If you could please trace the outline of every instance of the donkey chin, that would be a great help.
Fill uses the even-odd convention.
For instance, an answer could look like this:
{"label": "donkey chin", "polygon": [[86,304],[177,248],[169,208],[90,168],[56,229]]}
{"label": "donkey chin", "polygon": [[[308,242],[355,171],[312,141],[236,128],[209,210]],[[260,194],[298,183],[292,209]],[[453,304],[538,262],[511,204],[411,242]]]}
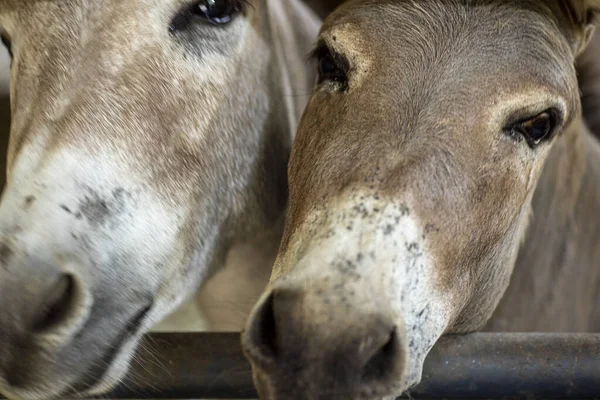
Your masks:
{"label": "donkey chin", "polygon": [[[453,316],[453,297],[444,293],[434,269],[434,263],[425,246],[426,233],[405,205],[363,200],[336,207],[335,213],[327,212],[326,223],[315,230],[309,244],[292,244],[277,261],[271,286],[254,309],[243,337],[244,351],[253,365],[255,381],[262,399],[353,399],[357,400],[394,399],[420,381],[425,357],[435,342],[447,329]],[[320,219],[307,217],[313,224]]]}
{"label": "donkey chin", "polygon": [[[27,179],[25,186],[12,181],[6,189],[0,208],[0,376],[0,393],[12,399],[44,399],[68,395],[97,394],[109,390],[125,373],[142,335],[185,300],[185,293],[193,293],[198,281],[186,275],[187,266],[195,260],[195,255],[186,253],[177,233],[180,229],[172,211],[148,191],[128,188],[123,179],[114,179],[106,169],[70,166],[70,157],[60,157],[60,167],[70,173],[61,180],[50,179],[39,173],[36,179]],[[84,185],[90,170],[103,171],[94,175],[94,185]],[[58,174],[49,167],[47,172],[55,178]]]}

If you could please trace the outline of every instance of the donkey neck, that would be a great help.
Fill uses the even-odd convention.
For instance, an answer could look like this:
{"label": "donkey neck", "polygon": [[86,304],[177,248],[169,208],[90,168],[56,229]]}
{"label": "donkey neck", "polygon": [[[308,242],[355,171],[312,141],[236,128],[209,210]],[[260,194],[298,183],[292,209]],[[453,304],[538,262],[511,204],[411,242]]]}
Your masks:
{"label": "donkey neck", "polygon": [[231,214],[225,226],[231,243],[227,243],[224,247],[226,252],[231,245],[257,243],[262,247],[266,241],[279,242],[283,225],[283,217],[288,197],[287,174],[287,165],[292,143],[300,116],[310,95],[315,73],[304,61],[317,36],[320,22],[314,13],[300,0],[263,0],[264,8],[261,12],[262,24],[261,28],[270,48],[270,56],[264,78],[268,86],[269,106],[269,116],[258,139],[260,148],[256,163],[257,172],[247,187],[249,198],[245,205]]}
{"label": "donkey neck", "polygon": [[314,68],[309,68],[304,61],[315,41],[320,25],[319,19],[299,0],[263,0],[266,6],[263,16],[266,26],[266,36],[271,48],[267,81],[269,85],[270,105],[270,116],[261,138],[261,150],[259,165],[259,172],[249,188],[251,199],[244,208],[230,217],[226,230],[227,235],[218,247],[211,269],[215,274],[196,297],[212,330],[221,331],[237,331],[243,328],[247,315],[267,284],[283,230],[283,219],[288,197],[287,174],[287,164],[293,139],[300,116],[310,95],[315,78]]}
{"label": "donkey neck", "polygon": [[[234,216],[232,230],[237,234],[233,242],[233,254],[236,246],[244,248],[243,253],[252,248],[261,254],[254,256],[256,268],[270,270],[276,254],[283,230],[284,216],[288,198],[287,166],[292,144],[300,117],[312,92],[312,87],[316,79],[316,69],[309,66],[305,61],[317,37],[321,22],[314,12],[301,0],[264,0],[267,37],[271,48],[270,66],[267,79],[269,83],[270,107],[270,117],[264,129],[261,158],[262,178],[252,183],[254,199],[242,213]],[[244,226],[241,232],[235,226]],[[232,263],[238,265],[244,264],[238,261]]]}
{"label": "donkey neck", "polygon": [[274,91],[273,95],[277,100],[273,107],[284,112],[277,117],[285,123],[286,135],[291,141],[295,135],[299,119],[312,92],[312,87],[316,78],[316,69],[308,68],[305,60],[315,42],[322,21],[301,0],[266,0],[268,16],[270,39],[273,52],[273,61],[271,74]]}
{"label": "donkey neck", "polygon": [[528,232],[520,250],[509,288],[488,325],[488,330],[581,332],[600,329],[600,225],[597,216],[600,206],[600,143],[590,132],[583,120],[579,119],[573,126],[572,131],[565,134],[551,152],[533,198],[533,214]]}

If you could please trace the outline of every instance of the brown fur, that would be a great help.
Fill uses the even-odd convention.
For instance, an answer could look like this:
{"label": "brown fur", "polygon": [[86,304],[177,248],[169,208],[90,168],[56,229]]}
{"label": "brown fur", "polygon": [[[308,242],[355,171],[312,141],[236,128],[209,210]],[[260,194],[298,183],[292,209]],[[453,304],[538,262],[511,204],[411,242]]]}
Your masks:
{"label": "brown fur", "polygon": [[[582,121],[575,60],[589,40],[600,2],[436,0],[417,1],[365,0],[346,3],[325,21],[320,39],[349,63],[347,87],[327,82],[317,87],[301,122],[290,161],[290,205],[285,232],[269,289],[251,317],[244,342],[260,393],[264,399],[391,399],[418,381],[424,353],[442,333],[460,333],[481,329],[504,298],[489,326],[493,329],[575,331],[597,329],[600,234],[595,210],[600,206],[600,147]],[[365,360],[348,357],[345,372],[339,375],[329,362],[340,342],[364,343],[353,332],[363,332],[365,344],[379,329],[369,330],[369,317],[374,312],[398,327],[396,350],[386,353],[391,361],[407,351],[411,358],[394,380],[378,375],[377,384],[363,382],[360,376]],[[533,116],[553,106],[564,111],[554,139],[533,149],[503,132],[511,118]],[[409,281],[396,280],[407,267],[393,260],[416,249],[424,249],[414,255],[424,269]],[[409,229],[422,233],[412,244],[390,242],[378,233],[395,230],[394,220],[386,217],[401,209],[399,241],[415,235]],[[343,323],[313,323],[329,309],[341,309]],[[426,278],[434,282],[426,295],[415,289]],[[344,236],[351,244],[356,236],[359,249],[344,246]],[[307,352],[302,358],[284,357],[300,350]],[[356,263],[348,261],[359,251]],[[406,309],[406,304],[425,307]],[[301,382],[291,379],[292,370]]]}
{"label": "brown fur", "polygon": [[583,124],[578,127],[579,135],[569,142],[563,141],[557,144],[550,155],[534,196],[532,221],[512,276],[510,285],[485,330],[527,332],[600,332],[600,226],[595,218],[600,202],[600,145]]}

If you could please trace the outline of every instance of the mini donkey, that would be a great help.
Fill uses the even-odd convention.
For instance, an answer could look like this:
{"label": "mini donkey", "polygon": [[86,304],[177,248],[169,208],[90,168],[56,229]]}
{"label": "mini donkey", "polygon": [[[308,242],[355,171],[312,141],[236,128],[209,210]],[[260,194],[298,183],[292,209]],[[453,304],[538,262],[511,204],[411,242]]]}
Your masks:
{"label": "mini donkey", "polygon": [[[563,331],[600,330],[600,161],[600,146],[582,119],[575,60],[592,36],[600,1],[526,0],[356,0],[343,5],[324,22],[315,56],[319,61],[319,82],[301,121],[290,161],[290,204],[284,235],[268,290],[254,309],[242,338],[262,400],[393,399],[420,381],[424,357],[441,335],[488,329]],[[497,314],[489,321],[500,300]]]}
{"label": "mini donkey", "polygon": [[[314,80],[304,60],[317,35],[320,21],[298,0],[60,0],[0,0],[0,33],[12,52],[11,79],[12,128],[8,153],[8,177],[0,208],[0,393],[12,399],[32,399],[96,394],[111,388],[124,374],[141,335],[182,303],[221,265],[227,252],[241,246],[272,262],[279,242],[287,196],[287,163],[293,134]],[[255,291],[257,299],[268,279],[271,264],[264,260],[262,286]]]}

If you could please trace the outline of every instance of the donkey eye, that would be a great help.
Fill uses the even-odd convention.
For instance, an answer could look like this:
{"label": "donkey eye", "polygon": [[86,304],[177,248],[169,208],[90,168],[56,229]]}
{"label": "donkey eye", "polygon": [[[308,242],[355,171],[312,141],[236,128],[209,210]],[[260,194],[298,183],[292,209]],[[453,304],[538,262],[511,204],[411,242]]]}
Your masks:
{"label": "donkey eye", "polygon": [[338,75],[338,69],[333,58],[330,53],[320,58],[319,63],[319,74],[323,79],[334,77]]}
{"label": "donkey eye", "polygon": [[508,132],[510,136],[518,140],[525,139],[530,147],[534,147],[538,145],[542,142],[551,138],[556,129],[557,123],[557,113],[553,110],[548,110],[527,120],[525,120],[515,123],[508,128]]}
{"label": "donkey eye", "polygon": [[339,55],[332,53],[328,48],[321,44],[313,53],[318,62],[318,85],[327,82],[333,82],[342,85],[342,89],[346,91],[348,82],[347,71],[348,71],[347,62]]}
{"label": "donkey eye", "polygon": [[219,25],[229,24],[234,18],[235,16],[244,11],[244,8],[246,0],[202,0],[195,5],[192,10],[192,13],[201,17],[212,24]]}

